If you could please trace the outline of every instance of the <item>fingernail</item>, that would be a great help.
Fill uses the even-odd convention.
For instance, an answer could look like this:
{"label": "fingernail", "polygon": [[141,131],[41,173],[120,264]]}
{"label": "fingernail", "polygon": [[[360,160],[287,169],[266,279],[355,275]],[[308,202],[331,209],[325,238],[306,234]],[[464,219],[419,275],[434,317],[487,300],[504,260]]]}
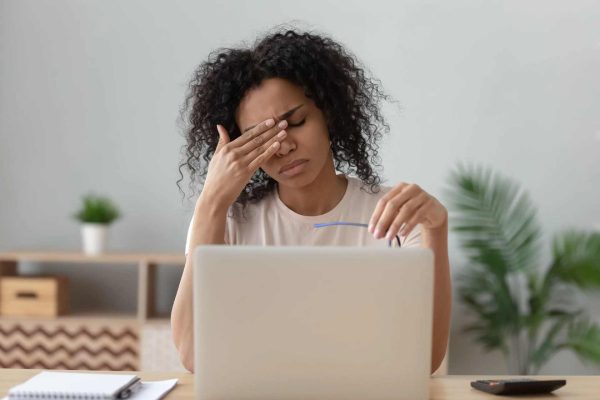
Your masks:
{"label": "fingernail", "polygon": [[374,235],[375,238],[379,238],[380,232],[378,229],[376,229],[373,235]]}
{"label": "fingernail", "polygon": [[288,121],[284,120],[280,122],[279,121],[278,127],[283,129],[284,128],[287,126],[287,122]]}
{"label": "fingernail", "polygon": [[368,231],[371,233],[373,233],[373,226],[371,223],[368,227]]}
{"label": "fingernail", "polygon": [[286,131],[282,131],[278,133],[277,136],[278,138],[282,138],[286,135]]}
{"label": "fingernail", "polygon": [[273,126],[275,121],[272,119],[270,119],[266,121],[265,124],[267,127],[271,127]]}

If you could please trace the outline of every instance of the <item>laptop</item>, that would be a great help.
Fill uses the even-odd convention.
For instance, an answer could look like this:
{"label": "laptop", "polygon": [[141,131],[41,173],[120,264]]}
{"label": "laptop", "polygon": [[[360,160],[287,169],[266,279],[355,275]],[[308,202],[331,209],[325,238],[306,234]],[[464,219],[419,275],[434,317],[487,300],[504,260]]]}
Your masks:
{"label": "laptop", "polygon": [[428,399],[431,356],[433,302],[433,253],[428,249],[289,246],[243,246],[205,245],[195,248],[193,263],[195,397],[202,400],[217,399],[258,399],[263,400],[310,399],[378,399],[413,400]]}

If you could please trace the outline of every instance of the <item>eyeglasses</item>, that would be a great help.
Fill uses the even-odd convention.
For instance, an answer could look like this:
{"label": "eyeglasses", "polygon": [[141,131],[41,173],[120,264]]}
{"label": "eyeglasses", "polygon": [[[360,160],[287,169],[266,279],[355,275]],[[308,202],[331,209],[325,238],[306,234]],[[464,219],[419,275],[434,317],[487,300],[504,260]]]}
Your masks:
{"label": "eyeglasses", "polygon": [[[368,228],[368,224],[350,222],[346,222],[336,221],[338,222],[320,223],[314,224],[314,228],[319,228],[323,227],[340,225],[345,226],[352,226],[363,227]],[[400,237],[397,234],[395,237],[398,246],[396,247],[401,247]],[[392,247],[393,239],[388,241],[388,247]]]}

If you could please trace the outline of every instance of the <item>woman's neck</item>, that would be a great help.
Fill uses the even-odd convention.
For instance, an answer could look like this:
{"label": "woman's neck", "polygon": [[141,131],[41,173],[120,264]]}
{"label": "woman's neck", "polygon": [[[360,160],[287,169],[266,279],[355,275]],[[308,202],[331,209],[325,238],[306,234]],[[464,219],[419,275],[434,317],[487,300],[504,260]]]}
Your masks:
{"label": "woman's neck", "polygon": [[347,178],[343,175],[336,175],[335,170],[332,168],[332,172],[318,178],[310,184],[302,188],[278,187],[278,192],[280,200],[290,209],[298,214],[306,216],[313,216],[322,215],[332,210],[342,199],[346,193],[348,182]]}

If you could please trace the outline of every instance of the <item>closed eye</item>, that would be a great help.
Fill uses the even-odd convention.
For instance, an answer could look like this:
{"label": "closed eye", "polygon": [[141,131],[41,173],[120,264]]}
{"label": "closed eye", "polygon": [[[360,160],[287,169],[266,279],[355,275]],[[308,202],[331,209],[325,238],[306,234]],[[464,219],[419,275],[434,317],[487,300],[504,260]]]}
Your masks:
{"label": "closed eye", "polygon": [[297,127],[303,125],[306,119],[304,119],[299,122],[295,124],[288,123],[288,126],[291,127]]}

